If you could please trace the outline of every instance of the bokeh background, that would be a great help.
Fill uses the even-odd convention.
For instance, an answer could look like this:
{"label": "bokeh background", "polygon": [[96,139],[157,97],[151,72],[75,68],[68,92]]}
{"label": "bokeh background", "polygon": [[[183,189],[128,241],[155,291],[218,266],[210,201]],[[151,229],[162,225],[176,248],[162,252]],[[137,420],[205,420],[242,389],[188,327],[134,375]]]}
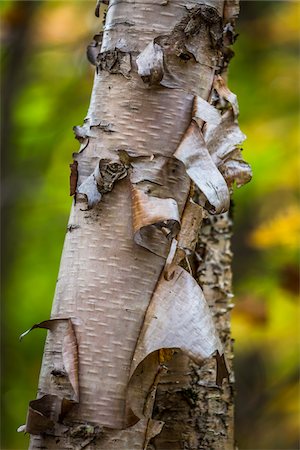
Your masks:
{"label": "bokeh background", "polygon": [[[236,437],[240,450],[280,449],[289,450],[299,449],[299,296],[298,250],[300,221],[299,194],[299,94],[300,3],[296,1],[241,1],[241,13],[238,28],[240,35],[234,47],[236,54],[230,66],[229,86],[239,96],[241,129],[249,136],[244,146],[244,156],[252,165],[254,177],[250,184],[234,193],[234,287],[236,307],[233,313],[233,334],[236,352],[235,364],[237,384]],[[87,0],[61,1],[17,1],[1,0],[1,11],[2,127],[2,319],[2,418],[1,449],[21,450],[27,448],[29,438],[15,431],[25,420],[28,401],[35,398],[45,334],[41,329],[20,343],[17,336],[33,324],[49,317],[71,201],[69,195],[69,165],[72,152],[78,149],[71,127],[82,123],[88,107],[93,78],[93,69],[85,59],[86,46],[102,24],[93,14],[95,3]]]}

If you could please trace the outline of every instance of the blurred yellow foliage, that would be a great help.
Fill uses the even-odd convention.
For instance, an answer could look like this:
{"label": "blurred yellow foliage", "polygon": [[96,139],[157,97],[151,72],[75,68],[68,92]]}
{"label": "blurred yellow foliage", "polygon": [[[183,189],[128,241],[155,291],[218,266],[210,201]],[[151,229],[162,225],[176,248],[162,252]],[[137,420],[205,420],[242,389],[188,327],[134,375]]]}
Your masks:
{"label": "blurred yellow foliage", "polygon": [[277,42],[281,44],[294,41],[295,42],[299,42],[299,33],[300,11],[300,3],[296,1],[285,2],[282,8],[277,10],[277,14],[274,16],[270,15],[268,25],[270,29],[272,36],[273,42]]}
{"label": "blurred yellow foliage", "polygon": [[256,28],[257,35],[263,35],[267,37],[267,39],[263,39],[259,42],[261,46],[268,46],[270,41],[280,45],[293,42],[299,42],[299,33],[300,11],[300,3],[296,1],[285,1],[280,3],[280,7],[275,7],[270,15],[263,15],[252,21],[251,26]]}
{"label": "blurred yellow foliage", "polygon": [[[34,18],[33,27],[35,30],[34,36],[34,41],[40,45],[44,45],[52,47],[63,44],[66,51],[68,45],[85,38],[87,26],[91,26],[88,14],[92,3],[88,2],[88,7],[85,7],[81,2],[73,4],[70,2],[60,2],[56,3],[50,2],[46,2],[44,7],[40,11],[38,15]],[[93,17],[91,13],[89,15]]]}
{"label": "blurred yellow foliage", "polygon": [[267,248],[275,246],[288,246],[296,249],[299,244],[300,228],[300,208],[295,205],[291,205],[286,209],[281,211],[274,217],[256,228],[250,236],[250,242],[254,247],[261,248]]}

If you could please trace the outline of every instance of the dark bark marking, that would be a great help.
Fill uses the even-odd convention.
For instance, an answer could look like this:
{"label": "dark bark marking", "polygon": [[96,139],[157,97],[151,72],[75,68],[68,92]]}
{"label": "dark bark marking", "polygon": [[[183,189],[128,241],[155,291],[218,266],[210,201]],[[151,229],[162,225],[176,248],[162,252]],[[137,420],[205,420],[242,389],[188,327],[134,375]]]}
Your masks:
{"label": "dark bark marking", "polygon": [[70,196],[71,196],[75,195],[77,187],[78,175],[78,163],[75,159],[70,165],[71,172],[70,175]]}

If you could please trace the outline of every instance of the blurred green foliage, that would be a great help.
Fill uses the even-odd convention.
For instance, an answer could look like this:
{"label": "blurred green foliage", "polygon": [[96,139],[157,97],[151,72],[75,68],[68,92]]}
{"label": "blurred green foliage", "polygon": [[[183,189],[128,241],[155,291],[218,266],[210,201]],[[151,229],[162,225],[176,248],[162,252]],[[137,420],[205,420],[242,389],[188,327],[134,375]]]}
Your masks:
{"label": "blurred green foliage", "polygon": [[[230,66],[229,86],[239,95],[241,128],[249,136],[244,148],[245,159],[253,165],[254,181],[235,193],[234,279],[237,306],[233,314],[233,333],[236,340],[237,416],[236,434],[240,449],[279,449],[292,450],[298,448],[299,406],[298,367],[299,359],[298,246],[300,219],[298,192],[299,158],[299,40],[300,2],[241,1],[240,35],[235,46],[236,55]],[[45,334],[40,329],[20,343],[17,338],[25,329],[49,316],[71,200],[68,196],[70,155],[79,148],[72,133],[72,126],[82,123],[88,107],[93,75],[85,56],[85,49],[93,34],[100,30],[101,22],[93,16],[94,1],[35,1],[1,1],[1,47],[2,86],[12,107],[3,118],[7,126],[2,152],[4,164],[2,213],[3,217],[2,253],[4,278],[2,289],[2,449],[27,449],[28,438],[16,432],[17,427],[24,423],[29,400],[35,398]],[[21,51],[15,34],[25,26],[27,31]],[[35,8],[26,16],[26,8],[33,3]]]}
{"label": "blurred green foliage", "polygon": [[242,1],[239,28],[240,35],[235,46],[236,55],[231,64],[229,78],[230,86],[238,95],[241,110],[240,125],[248,137],[244,147],[246,160],[251,163],[254,175],[252,182],[235,193],[234,275],[236,306],[233,316],[233,335],[236,340],[236,375],[237,381],[236,434],[240,449],[278,449],[293,450],[299,448],[299,301],[299,242],[300,220],[299,195],[299,146],[300,142],[299,113],[299,72],[300,2],[246,2]]}

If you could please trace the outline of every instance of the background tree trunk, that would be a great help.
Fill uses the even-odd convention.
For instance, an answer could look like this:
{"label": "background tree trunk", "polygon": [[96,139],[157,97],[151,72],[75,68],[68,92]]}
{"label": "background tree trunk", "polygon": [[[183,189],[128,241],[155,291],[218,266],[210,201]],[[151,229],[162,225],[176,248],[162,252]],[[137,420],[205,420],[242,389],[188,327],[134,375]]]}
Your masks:
{"label": "background tree trunk", "polygon": [[[195,287],[193,275],[202,287],[205,298],[212,310],[228,362],[232,359],[229,317],[231,290],[230,220],[225,212],[229,205],[229,192],[221,172],[230,188],[235,179],[241,184],[249,179],[249,171],[236,149],[241,137],[236,123],[237,107],[234,97],[218,77],[225,72],[231,53],[229,46],[234,40],[234,22],[238,8],[236,1],[193,1],[186,4],[180,0],[141,2],[112,0],[108,7],[102,43],[100,34],[95,37],[88,51],[89,58],[97,67],[90,107],[83,126],[73,129],[82,147],[72,163],[71,193],[75,195],[62,257],[51,319],[33,327],[50,329],[45,348],[37,400],[30,402],[25,430],[32,435],[31,448],[64,449],[84,448],[111,449],[213,449],[234,449],[233,437],[232,370],[229,380],[223,382],[221,348],[201,290]],[[186,249],[177,244],[186,240],[184,223],[192,235],[193,223],[199,223],[203,219],[196,251],[192,245],[195,240],[191,235]],[[207,342],[193,345],[186,341],[190,329]],[[217,375],[214,360],[210,359],[200,368],[199,363],[216,351],[219,364]],[[189,307],[203,308],[203,316],[193,325],[193,310]],[[198,152],[206,150],[202,132],[212,155],[199,158]],[[218,153],[224,138],[230,147],[222,156]],[[177,249],[173,260],[169,253],[175,245]],[[187,312],[179,313],[185,299]],[[228,155],[233,153],[233,167],[228,162]],[[168,306],[160,317],[160,304]],[[215,133],[207,127],[212,119]],[[189,217],[189,206],[197,212]],[[172,274],[167,278],[168,267],[173,267]],[[174,316],[167,317],[174,304]],[[200,171],[200,182],[195,172],[195,168]],[[216,134],[216,125],[224,134]],[[232,138],[228,129],[239,136]],[[210,211],[205,212],[194,200]],[[180,218],[183,226],[178,235]],[[214,104],[214,110],[204,100]],[[180,324],[181,316],[188,319]],[[194,146],[196,151],[186,155]]]}

